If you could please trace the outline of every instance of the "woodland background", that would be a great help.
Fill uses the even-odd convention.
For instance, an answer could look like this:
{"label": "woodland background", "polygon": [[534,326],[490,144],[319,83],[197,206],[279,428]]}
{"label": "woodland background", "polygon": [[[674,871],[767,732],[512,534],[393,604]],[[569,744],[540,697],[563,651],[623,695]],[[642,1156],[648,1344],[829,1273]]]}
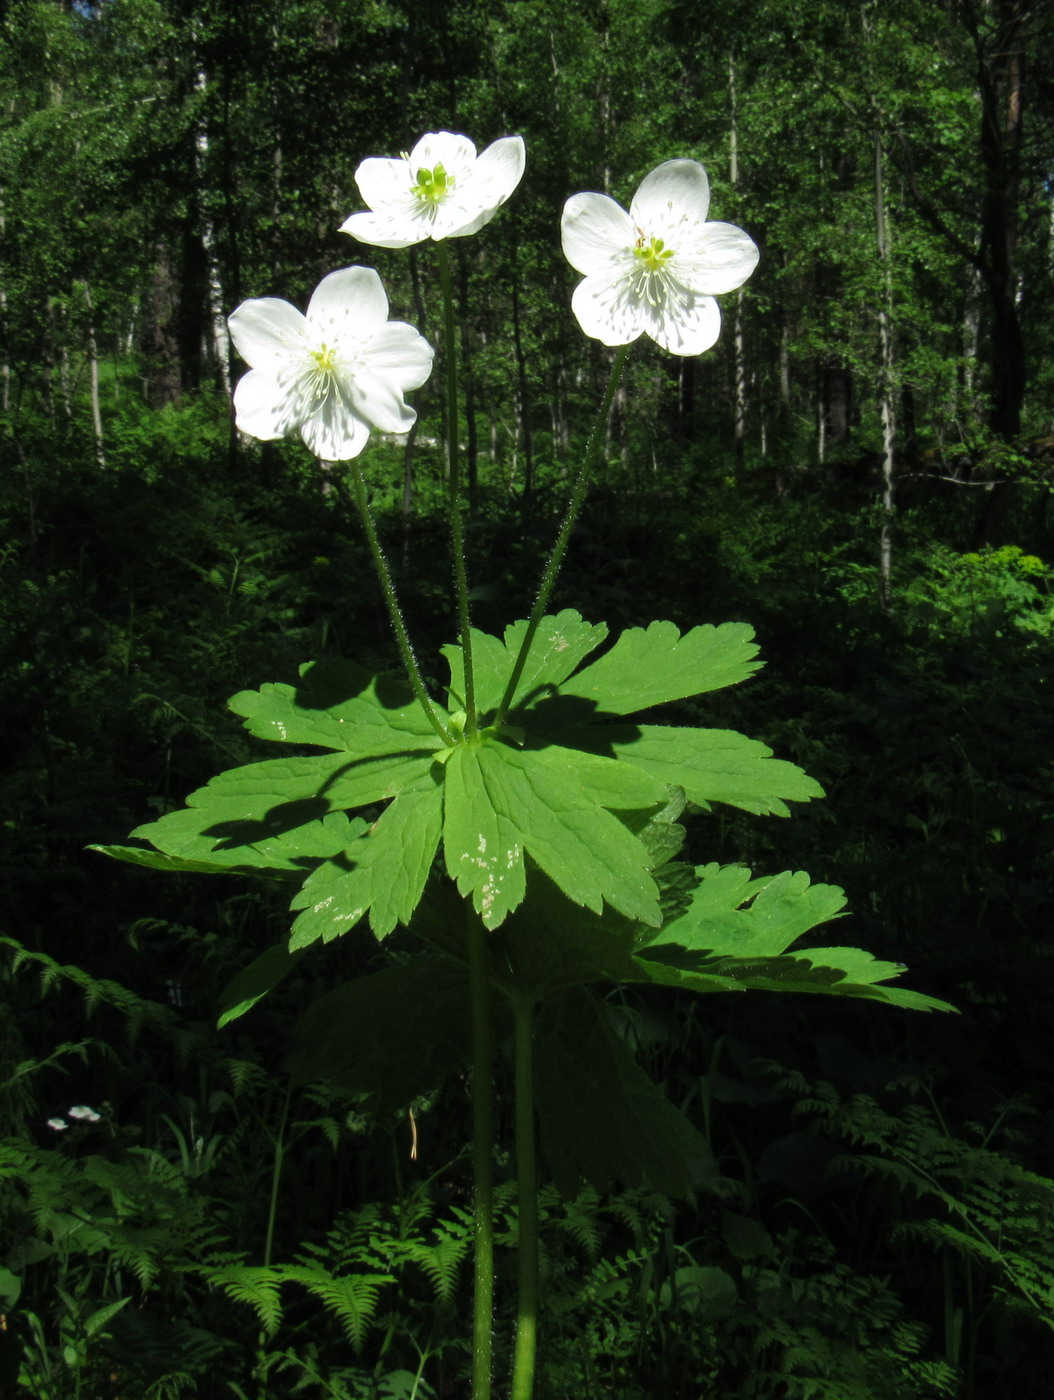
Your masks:
{"label": "woodland background", "polygon": [[[85,852],[178,803],[220,767],[259,756],[223,701],[325,653],[383,665],[395,659],[362,541],[343,494],[298,445],[239,443],[231,424],[225,315],[249,295],[305,300],[322,274],[355,261],[378,266],[398,315],[439,341],[433,252],[367,250],[336,231],[359,203],[353,175],[362,157],[408,150],[425,130],[525,136],[528,172],[515,196],[480,236],[456,241],[467,390],[461,423],[473,509],[469,540],[477,624],[494,631],[524,613],[610,360],[577,330],[557,230],[564,198],[586,188],[627,200],[648,169],[678,155],[708,166],[715,216],[748,229],[763,257],[746,289],[723,299],[724,335],[706,358],[682,361],[639,345],[610,419],[605,465],[554,600],[611,625],[750,621],[768,664],[758,679],[692,712],[760,737],[822,782],[829,796],[786,821],[711,814],[689,823],[693,857],[804,870],[849,892],[848,941],[910,966],[909,983],[959,1006],[957,1018],[793,997],[625,999],[625,1037],[702,1128],[722,1167],[722,1190],[671,1203],[642,1181],[546,1202],[542,1396],[1041,1399],[1054,1372],[1054,969],[1050,688],[1054,685],[1054,9],[1038,0],[593,0],[8,0],[0,6],[0,741],[3,745],[0,1054],[0,1392],[50,1398],[462,1395],[466,1365],[468,1106],[461,1080],[414,1106],[416,1161],[407,1115],[381,1116],[331,1083],[291,1090],[283,1061],[298,1014],[326,985],[401,952],[360,931],[317,955],[246,1018],[215,1030],[219,989],[289,925],[283,899],[254,886],[128,870]],[[410,442],[372,444],[363,462],[426,670],[453,629],[442,514],[441,396],[426,385]],[[262,1266],[255,1292],[229,1288],[223,1269],[238,1260]],[[298,1260],[311,1287],[279,1287],[264,1266]]]}

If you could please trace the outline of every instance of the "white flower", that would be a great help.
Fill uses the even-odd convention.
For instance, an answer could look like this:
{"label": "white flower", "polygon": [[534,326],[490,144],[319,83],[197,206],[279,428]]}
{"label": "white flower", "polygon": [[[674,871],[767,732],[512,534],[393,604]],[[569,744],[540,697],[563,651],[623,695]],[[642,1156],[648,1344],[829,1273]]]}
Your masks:
{"label": "white flower", "polygon": [[52,1117],[47,1120],[47,1126],[55,1131],[63,1131],[67,1130],[69,1126],[62,1118],[56,1117]]}
{"label": "white flower", "polygon": [[720,315],[714,295],[734,290],[744,283],[758,262],[758,249],[746,233],[727,223],[706,221],[709,204],[709,184],[705,169],[697,161],[678,159],[660,165],[642,180],[627,214],[613,199],[598,193],[579,193],[566,201],[561,223],[563,252],[574,268],[586,276],[573,293],[572,308],[584,333],[610,346],[625,345],[646,333],[662,347],[678,355],[699,355],[714,344],[720,331]]}
{"label": "white flower", "polygon": [[440,240],[473,234],[483,227],[515,190],[524,172],[525,150],[522,136],[499,138],[477,157],[475,144],[465,136],[443,131],[422,136],[410,154],[397,158],[370,157],[361,162],[354,176],[361,196],[371,211],[350,215],[340,230],[369,245],[401,249],[427,239]]}
{"label": "white flower", "polygon": [[229,318],[230,334],[239,353],[252,368],[239,382],[234,393],[237,427],[252,437],[270,441],[298,431],[309,449],[322,460],[346,460],[358,455],[367,443],[371,427],[394,433],[407,432],[417,415],[405,402],[404,393],[421,386],[430,374],[434,350],[410,324],[388,321],[388,300],[378,274],[372,269],[354,266],[328,274],[311,296],[306,317],[284,300],[265,298],[243,302]]}
{"label": "white flower", "polygon": [[82,1120],[93,1123],[100,1121],[100,1115],[87,1105],[79,1105],[71,1107],[68,1111],[69,1118]]}

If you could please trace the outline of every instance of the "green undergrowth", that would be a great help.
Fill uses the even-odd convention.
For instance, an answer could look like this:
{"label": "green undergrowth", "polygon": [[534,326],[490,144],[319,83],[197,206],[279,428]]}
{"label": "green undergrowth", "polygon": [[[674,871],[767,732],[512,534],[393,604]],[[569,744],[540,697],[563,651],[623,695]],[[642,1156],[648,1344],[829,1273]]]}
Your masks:
{"label": "green undergrowth", "polygon": [[[799,871],[846,890],[852,919],[837,938],[913,970],[912,987],[960,1007],[960,1017],[911,1018],[892,1010],[740,995],[691,1000],[676,988],[644,985],[602,1000],[612,1036],[704,1138],[718,1171],[676,1204],[642,1185],[543,1198],[544,1396],[652,1395],[754,1397],[1023,1396],[1050,1372],[1051,1026],[1054,974],[1046,931],[1051,883],[1051,547],[1037,488],[1021,488],[996,542],[977,547],[975,506],[954,494],[906,504],[895,535],[892,609],[877,606],[877,513],[826,485],[735,482],[712,463],[637,483],[614,462],[573,545],[553,606],[621,633],[664,615],[684,632],[707,623],[753,623],[767,665],[745,685],[671,705],[673,721],[745,731],[815,777],[828,793],[789,822],[716,812],[689,822],[688,860]],[[268,677],[292,686],[304,660],[348,655],[377,668],[394,663],[357,528],[344,497],[290,449],[231,452],[227,425],[205,403],[155,417],[128,408],[100,470],[90,447],[36,424],[0,487],[4,857],[2,1214],[6,1379],[23,1367],[23,1394],[135,1399],[214,1394],[217,1374],[240,1396],[444,1397],[464,1390],[468,1185],[462,1072],[393,1107],[319,1079],[288,1090],[285,1069],[297,1017],[339,980],[380,974],[388,964],[365,929],[323,949],[221,1036],[213,1030],[230,979],[288,929],[288,891],[113,868],[82,848],[163,818],[217,771],[261,756],[223,702]],[[383,445],[363,459],[430,685],[445,682],[440,462],[421,448],[412,518],[401,518],[401,452]],[[500,637],[551,535],[562,483],[559,463],[542,463],[529,501],[486,472],[470,534],[477,626]],[[500,1227],[512,1242],[517,1221],[504,1194]]]}

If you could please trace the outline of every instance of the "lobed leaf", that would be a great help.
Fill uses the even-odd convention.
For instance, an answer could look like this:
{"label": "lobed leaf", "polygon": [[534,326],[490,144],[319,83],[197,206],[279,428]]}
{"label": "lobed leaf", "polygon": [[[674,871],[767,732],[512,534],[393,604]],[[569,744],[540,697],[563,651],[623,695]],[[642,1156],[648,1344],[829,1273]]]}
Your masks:
{"label": "lobed leaf", "polygon": [[592,700],[599,710],[610,714],[627,715],[658,705],[740,683],[760,668],[752,627],[741,623],[697,626],[683,636],[673,622],[655,621],[646,628],[634,628],[623,631],[609,651],[560,686],[562,695]]}
{"label": "lobed leaf", "polygon": [[241,691],[228,702],[230,709],[244,717],[250,733],[271,741],[312,745],[351,752],[359,759],[422,749],[435,750],[444,746],[402,677],[375,674],[351,662],[329,659],[302,667],[300,687],[268,683],[256,691]]}
{"label": "lobed leaf", "polygon": [[689,801],[708,808],[710,801],[719,801],[755,814],[789,815],[786,801],[807,801],[824,795],[822,787],[793,763],[773,758],[769,748],[734,731],[642,725],[631,738],[612,737],[611,746],[615,753],[670,787],[681,787]]}
{"label": "lobed leaf", "polygon": [[[532,697],[549,694],[568,677],[588,654],[603,642],[607,635],[606,625],[586,623],[577,611],[568,608],[557,615],[542,617],[513,699],[513,709],[531,701]],[[527,620],[519,620],[506,629],[503,640],[472,629],[474,679],[478,712],[483,716],[497,708],[502,699],[528,625]],[[455,644],[442,648],[450,669],[451,708],[464,706],[464,678],[462,648]]]}
{"label": "lobed leaf", "polygon": [[397,923],[408,923],[420,899],[442,835],[443,792],[435,776],[427,773],[416,787],[404,789],[386,808],[377,821],[345,849],[318,866],[309,876],[290,907],[303,910],[293,924],[289,944],[290,951],[301,949],[320,939],[327,942],[347,931],[367,913],[372,930],[380,939],[392,931]]}
{"label": "lobed leaf", "polygon": [[615,765],[594,757],[557,749],[522,751],[500,743],[460,746],[447,761],[444,842],[447,869],[463,896],[470,896],[486,927],[495,928],[523,899],[525,890],[524,853],[528,853],[572,901],[599,912],[605,901],[624,914],[654,926],[660,922],[657,889],[649,873],[646,848],[598,799],[629,806],[658,805],[663,791],[622,773],[615,782]]}

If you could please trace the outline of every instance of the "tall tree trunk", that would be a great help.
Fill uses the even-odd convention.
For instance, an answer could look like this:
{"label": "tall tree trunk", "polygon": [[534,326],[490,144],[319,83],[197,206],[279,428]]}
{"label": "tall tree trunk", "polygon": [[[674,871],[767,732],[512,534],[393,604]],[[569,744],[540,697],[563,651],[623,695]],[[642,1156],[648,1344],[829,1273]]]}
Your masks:
{"label": "tall tree trunk", "polygon": [[[225,392],[229,397],[231,389],[229,361],[229,343],[226,322],[223,312],[223,295],[216,249],[215,231],[211,216],[202,210],[200,236],[206,272],[206,283],[211,349]],[[205,117],[202,111],[195,139],[195,187],[202,192],[206,189],[209,140]],[[206,76],[204,70],[199,68],[196,75],[196,88],[200,98],[206,91]]]}
{"label": "tall tree trunk", "polygon": [[143,332],[143,349],[146,362],[145,397],[149,406],[156,408],[179,403],[181,398],[181,383],[178,338],[176,332],[176,297],[169,246],[165,239],[159,239],[155,249],[155,260],[145,312]]}
{"label": "tall tree trunk", "polygon": [[884,157],[881,131],[876,128],[874,135],[874,185],[876,243],[882,285],[878,316],[880,355],[878,386],[883,448],[883,465],[882,522],[880,534],[879,593],[882,608],[888,610],[891,600],[892,572],[892,546],[895,509],[894,493],[895,446],[896,426],[894,400],[894,358],[892,316],[892,283],[890,261],[890,236],[885,206]]}
{"label": "tall tree trunk", "polygon": [[1026,380],[1024,341],[1018,316],[1016,263],[1026,69],[1022,30],[1028,14],[1027,0],[997,0],[998,29],[989,45],[981,31],[981,11],[976,0],[963,0],[963,14],[977,53],[981,114],[980,147],[986,182],[982,218],[982,246],[989,254],[982,271],[987,283],[993,314],[992,339],[993,392],[991,427],[1006,441],[1019,435]]}
{"label": "tall tree trunk", "polygon": [[98,465],[104,469],[106,464],[103,437],[99,384],[99,365],[97,341],[94,322],[94,309],[89,284],[85,281],[82,285],[87,314],[86,337],[90,374],[90,396],[96,460]]}

